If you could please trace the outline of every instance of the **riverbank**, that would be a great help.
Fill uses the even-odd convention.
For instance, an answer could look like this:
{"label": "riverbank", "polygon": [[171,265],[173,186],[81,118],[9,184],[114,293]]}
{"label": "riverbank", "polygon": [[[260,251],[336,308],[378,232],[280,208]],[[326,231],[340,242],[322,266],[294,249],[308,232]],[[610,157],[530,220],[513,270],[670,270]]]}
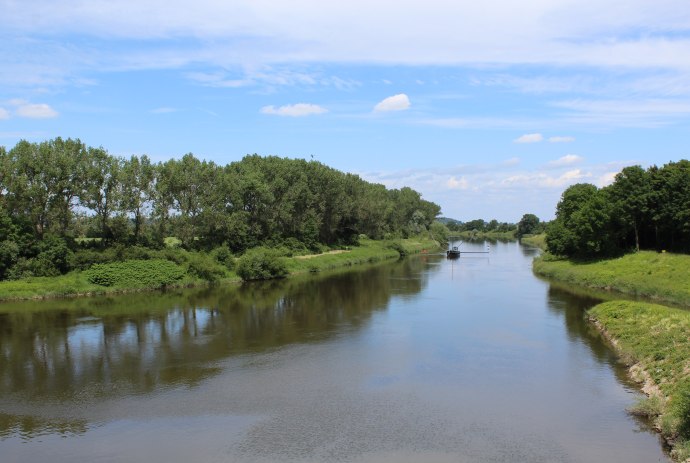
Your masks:
{"label": "riverbank", "polygon": [[642,389],[648,396],[631,409],[632,413],[645,416],[651,419],[655,427],[673,447],[672,456],[678,461],[690,461],[690,338],[690,311],[649,303],[629,301],[611,301],[597,305],[587,313],[589,317],[611,342],[621,357],[630,367],[631,377],[642,384]]}
{"label": "riverbank", "polygon": [[[403,254],[416,254],[426,250],[431,251],[439,249],[439,243],[428,238],[419,237],[399,240],[376,240],[362,239],[359,246],[353,246],[338,253],[328,252],[311,256],[284,257],[290,275],[324,271],[337,268],[398,258]],[[34,277],[18,280],[0,282],[0,301],[71,297],[126,293],[159,289],[142,284],[132,283],[122,286],[103,286],[91,283],[88,279],[86,271],[74,271],[64,275],[53,277]],[[209,281],[186,271],[182,278],[166,287],[191,287],[209,285]],[[213,284],[238,284],[242,279],[232,270],[226,270],[224,276]]]}
{"label": "riverbank", "polygon": [[[673,457],[678,461],[690,461],[690,311],[646,302],[622,300],[613,300],[597,305],[588,312],[588,317],[612,344],[624,362],[630,366],[631,377],[642,384],[642,390],[649,396],[631,409],[631,413],[649,417],[656,428],[673,447]],[[642,297],[682,307],[690,307],[690,289],[687,278],[690,267],[690,256],[642,251],[615,259],[581,262],[556,258],[548,254],[534,259],[533,270],[537,275],[575,286],[607,291],[608,295],[615,297],[615,292],[635,297]]]}
{"label": "riverbank", "polygon": [[690,256],[649,251],[641,251],[614,259],[582,262],[555,258],[549,254],[534,259],[533,270],[539,276],[560,281],[569,284],[601,290],[614,291],[690,308],[690,287],[687,276],[690,272]]}
{"label": "riverbank", "polygon": [[520,238],[520,242],[523,244],[539,248],[545,251],[547,249],[546,242],[546,233],[531,235],[525,235]]}

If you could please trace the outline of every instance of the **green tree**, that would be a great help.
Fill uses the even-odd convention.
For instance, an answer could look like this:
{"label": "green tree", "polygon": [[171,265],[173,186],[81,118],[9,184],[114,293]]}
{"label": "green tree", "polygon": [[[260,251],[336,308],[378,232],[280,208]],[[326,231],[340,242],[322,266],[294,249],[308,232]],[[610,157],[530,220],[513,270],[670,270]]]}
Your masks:
{"label": "green tree", "polygon": [[[616,175],[614,183],[605,189],[613,202],[614,214],[622,223],[622,227],[632,229],[635,249],[640,251],[640,231],[649,220],[652,191],[652,187],[649,174],[639,166],[625,167],[621,172]],[[621,233],[627,234],[625,228]]]}
{"label": "green tree", "polygon": [[6,190],[6,205],[13,213],[27,216],[33,225],[34,232],[39,240],[50,227],[63,233],[67,230],[71,217],[73,203],[79,194],[81,185],[77,167],[85,155],[85,146],[78,140],[56,138],[56,139],[37,144],[22,140],[3,157],[2,167],[4,172],[3,179]]}
{"label": "green tree", "polygon": [[518,222],[516,236],[520,238],[525,235],[530,234],[534,234],[538,232],[540,224],[540,219],[536,215],[528,213],[529,214],[524,214],[520,221]]}
{"label": "green tree", "polygon": [[83,187],[80,199],[81,205],[93,211],[98,219],[100,235],[105,241],[113,238],[110,226],[110,219],[120,203],[120,194],[122,190],[120,183],[122,164],[120,159],[109,155],[103,148],[88,148],[86,159],[82,166],[81,178]]}
{"label": "green tree", "polygon": [[123,161],[120,173],[121,177],[120,207],[121,211],[131,213],[133,218],[134,227],[133,234],[134,241],[138,242],[140,237],[142,226],[145,221],[147,206],[149,206],[154,197],[155,169],[150,160],[146,155],[139,157],[133,156],[128,160]]}
{"label": "green tree", "polygon": [[547,229],[546,241],[549,252],[569,257],[592,257],[610,254],[616,251],[611,224],[611,206],[606,194],[595,186],[590,184],[576,184],[565,190],[557,207],[556,218]]}

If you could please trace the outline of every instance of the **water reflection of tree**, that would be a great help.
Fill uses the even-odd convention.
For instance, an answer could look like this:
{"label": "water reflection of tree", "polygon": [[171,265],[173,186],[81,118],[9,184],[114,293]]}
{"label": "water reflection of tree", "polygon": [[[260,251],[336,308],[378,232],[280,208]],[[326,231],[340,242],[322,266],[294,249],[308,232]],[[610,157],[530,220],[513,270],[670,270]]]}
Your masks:
{"label": "water reflection of tree", "polygon": [[589,349],[597,362],[613,367],[615,373],[618,380],[625,385],[630,385],[631,381],[628,376],[626,368],[620,363],[617,355],[606,342],[597,328],[587,320],[586,312],[595,305],[612,296],[594,292],[589,292],[583,289],[569,288],[563,285],[551,284],[548,293],[548,305],[550,310],[563,316],[568,336],[571,341],[579,341]]}
{"label": "water reflection of tree", "polygon": [[230,356],[276,348],[287,344],[324,341],[336,334],[361,328],[376,311],[384,310],[393,294],[417,294],[426,282],[423,259],[410,259],[401,263],[374,267],[354,272],[220,288],[212,288],[83,300],[42,302],[43,311],[28,303],[24,311],[16,303],[10,312],[0,314],[0,396],[16,395],[32,400],[47,398],[70,399],[77,395],[99,396],[147,392],[161,386],[182,384],[192,386],[219,370],[217,362]]}

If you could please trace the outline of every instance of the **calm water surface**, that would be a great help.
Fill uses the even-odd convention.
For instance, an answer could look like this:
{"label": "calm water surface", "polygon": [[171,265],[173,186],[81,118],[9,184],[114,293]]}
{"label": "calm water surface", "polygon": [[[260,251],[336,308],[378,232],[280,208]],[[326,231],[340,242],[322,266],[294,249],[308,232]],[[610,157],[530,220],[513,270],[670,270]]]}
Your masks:
{"label": "calm water surface", "polygon": [[[583,310],[597,301],[558,289],[532,276],[530,267],[535,251],[510,243],[496,243],[488,256],[477,254],[451,261],[442,256],[425,256],[350,272],[235,287],[104,298],[0,305],[0,462],[275,462],[648,462],[667,461],[657,436],[624,411],[640,396],[611,352],[583,318]],[[483,250],[483,245],[462,245],[465,250]]]}

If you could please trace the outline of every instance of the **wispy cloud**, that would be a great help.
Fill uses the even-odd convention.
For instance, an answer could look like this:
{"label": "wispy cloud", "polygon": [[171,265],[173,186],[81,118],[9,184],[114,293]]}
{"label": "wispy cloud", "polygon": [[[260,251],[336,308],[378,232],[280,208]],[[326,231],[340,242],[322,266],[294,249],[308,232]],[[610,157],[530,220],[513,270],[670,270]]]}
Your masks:
{"label": "wispy cloud", "polygon": [[512,142],[516,143],[521,144],[533,143],[537,143],[543,141],[544,138],[542,134],[538,133],[533,133],[531,134],[526,134],[519,137]]}
{"label": "wispy cloud", "polygon": [[573,154],[568,154],[554,161],[550,161],[547,165],[551,167],[561,167],[568,166],[582,162],[585,159],[580,156]]}
{"label": "wispy cloud", "polygon": [[494,163],[455,166],[443,169],[421,169],[398,171],[361,173],[363,178],[395,189],[406,185],[423,192],[425,198],[443,205],[443,214],[463,221],[481,217],[485,219],[495,218],[499,220],[517,222],[527,207],[545,221],[553,218],[556,205],[564,189],[575,183],[588,182],[601,187],[610,183],[617,172],[627,165],[635,165],[635,161],[622,161],[586,164],[584,159],[574,154],[530,169],[510,160]]}
{"label": "wispy cloud", "polygon": [[263,114],[294,117],[299,117],[322,114],[328,112],[328,110],[318,105],[305,103],[298,103],[298,104],[276,107],[272,105],[261,108],[260,112]]}
{"label": "wispy cloud", "polygon": [[59,116],[59,113],[49,105],[44,103],[32,103],[22,99],[13,99],[6,102],[12,107],[11,111],[3,109],[0,112],[0,119],[8,119],[13,115],[23,118],[38,119],[54,118]]}
{"label": "wispy cloud", "polygon": [[406,94],[397,94],[386,98],[375,105],[374,110],[376,112],[381,112],[400,111],[409,109],[411,105],[409,98]]}
{"label": "wispy cloud", "polygon": [[597,125],[611,127],[641,127],[650,128],[668,125],[682,118],[690,116],[690,99],[675,100],[677,99],[612,100],[608,99],[594,100],[575,99],[553,102],[554,106],[568,111],[560,116],[562,120],[580,124]]}
{"label": "wispy cloud", "polygon": [[447,187],[452,190],[465,190],[469,188],[469,184],[465,177],[456,178],[455,176],[451,176],[446,182]]}

